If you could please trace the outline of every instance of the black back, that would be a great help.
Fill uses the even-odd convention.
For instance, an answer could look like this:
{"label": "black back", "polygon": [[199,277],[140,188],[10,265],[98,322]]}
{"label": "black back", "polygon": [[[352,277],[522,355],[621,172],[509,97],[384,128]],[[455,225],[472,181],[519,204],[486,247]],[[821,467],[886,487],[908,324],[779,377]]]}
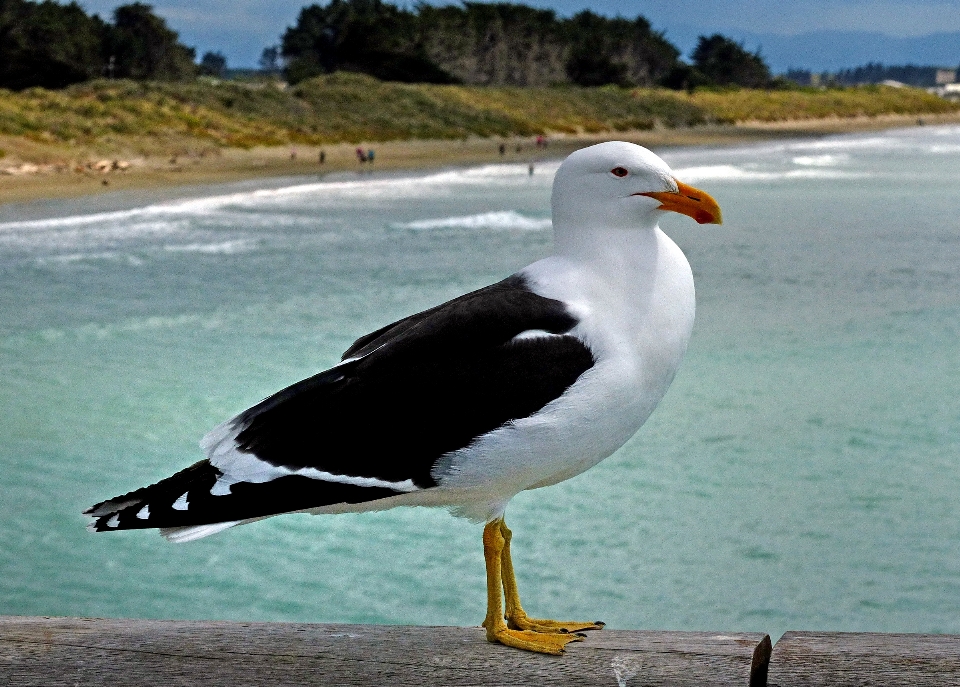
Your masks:
{"label": "black back", "polygon": [[564,335],[578,323],[561,302],[541,296],[528,289],[521,276],[513,277],[394,323],[357,340],[343,356],[349,361],[285,389],[239,415],[234,424],[239,430],[238,447],[274,465],[292,468],[310,467],[340,475],[374,477],[395,483],[410,479],[420,488],[436,485],[430,471],[442,455],[468,446],[475,438],[510,421],[529,416],[559,396],[595,362],[589,349],[574,336],[547,336],[513,341],[514,337],[529,329]]}

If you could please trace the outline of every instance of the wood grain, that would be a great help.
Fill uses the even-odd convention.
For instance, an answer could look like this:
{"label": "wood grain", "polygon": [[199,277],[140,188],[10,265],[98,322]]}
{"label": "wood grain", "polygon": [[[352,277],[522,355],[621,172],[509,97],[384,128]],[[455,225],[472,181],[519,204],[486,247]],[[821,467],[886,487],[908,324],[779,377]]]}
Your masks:
{"label": "wood grain", "polygon": [[7,686],[176,687],[350,685],[549,685],[608,686],[763,685],[770,653],[770,638],[762,633],[604,631],[591,633],[585,642],[569,645],[566,656],[554,657],[529,653],[487,643],[481,628],[94,619],[17,617],[0,616],[0,684]]}
{"label": "wood grain", "polygon": [[862,687],[895,685],[905,687],[916,685],[944,687],[960,685],[960,635],[815,632],[787,632],[775,645],[770,661],[768,684],[773,687],[853,686]]}

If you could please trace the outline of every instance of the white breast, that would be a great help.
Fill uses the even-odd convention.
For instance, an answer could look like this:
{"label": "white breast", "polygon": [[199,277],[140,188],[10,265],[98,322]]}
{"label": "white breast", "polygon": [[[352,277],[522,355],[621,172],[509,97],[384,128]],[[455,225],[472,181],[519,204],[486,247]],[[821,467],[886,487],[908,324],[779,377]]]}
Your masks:
{"label": "white breast", "polygon": [[440,476],[440,488],[473,491],[477,509],[459,508],[460,513],[478,519],[493,517],[519,491],[553,484],[583,472],[614,452],[638,430],[662,398],[677,371],[692,331],[695,303],[692,273],[684,255],[672,240],[656,228],[632,256],[622,256],[623,260],[580,263],[564,257],[551,257],[529,266],[522,272],[538,294],[565,302],[580,322],[572,332],[592,349],[596,362],[567,392],[534,415],[492,432],[470,446],[445,457],[434,473]]}

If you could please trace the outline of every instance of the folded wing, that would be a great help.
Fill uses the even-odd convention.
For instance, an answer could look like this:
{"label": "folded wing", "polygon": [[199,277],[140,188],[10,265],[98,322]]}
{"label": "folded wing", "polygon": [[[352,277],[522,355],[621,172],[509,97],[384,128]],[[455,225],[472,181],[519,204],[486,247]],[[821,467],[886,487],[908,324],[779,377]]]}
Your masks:
{"label": "folded wing", "polygon": [[281,513],[333,505],[362,503],[439,486],[432,470],[443,455],[466,447],[478,437],[516,419],[530,416],[564,393],[595,362],[590,349],[571,332],[578,323],[562,302],[538,295],[517,275],[394,323],[359,339],[347,350],[341,364],[280,391],[215,429],[204,441],[207,459],[157,484],[95,506],[87,512],[96,518],[91,527],[97,531],[150,527],[174,528],[165,533],[173,538],[209,525],[204,531]]}

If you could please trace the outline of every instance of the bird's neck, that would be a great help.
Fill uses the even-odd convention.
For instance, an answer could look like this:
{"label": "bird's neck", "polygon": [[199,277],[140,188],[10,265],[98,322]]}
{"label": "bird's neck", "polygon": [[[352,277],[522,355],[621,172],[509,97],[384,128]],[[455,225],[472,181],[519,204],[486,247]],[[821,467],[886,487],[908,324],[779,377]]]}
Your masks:
{"label": "bird's neck", "polygon": [[615,281],[625,280],[634,283],[639,275],[651,273],[655,269],[659,250],[659,228],[655,224],[641,229],[633,228],[628,229],[590,226],[582,226],[573,231],[557,231],[555,241],[556,254],[603,274]]}

